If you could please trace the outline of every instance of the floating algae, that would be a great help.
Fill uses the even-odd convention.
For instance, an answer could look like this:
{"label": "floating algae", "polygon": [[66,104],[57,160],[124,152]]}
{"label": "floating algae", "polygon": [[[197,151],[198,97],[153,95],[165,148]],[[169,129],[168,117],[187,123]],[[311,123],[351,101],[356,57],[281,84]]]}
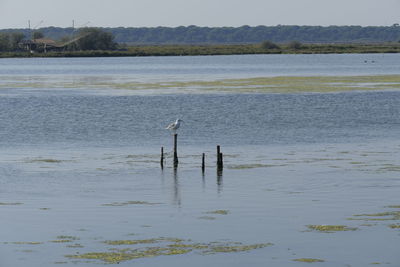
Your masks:
{"label": "floating algae", "polygon": [[400,224],[393,224],[389,225],[390,228],[395,229],[400,229]]}
{"label": "floating algae", "polygon": [[16,202],[0,202],[0,206],[12,206],[17,205],[21,205],[24,203]]}
{"label": "floating algae", "polygon": [[[213,242],[208,244],[202,243],[191,243],[190,240],[185,240],[177,238],[166,238],[163,237],[159,238],[155,238],[144,240],[126,240],[104,241],[107,245],[124,246],[133,246],[141,244],[158,244],[151,247],[129,248],[112,248],[104,252],[93,252],[81,254],[69,255],[64,256],[70,259],[100,260],[108,264],[115,264],[125,261],[137,259],[161,256],[186,254],[193,251],[205,255],[220,253],[224,253],[243,252],[262,248],[273,245],[272,243],[246,245],[239,242],[227,242],[223,243],[219,242]],[[165,242],[165,246],[160,246],[160,242]]]}
{"label": "floating algae", "polygon": [[396,220],[400,220],[400,211],[392,211],[388,212],[384,212],[369,214],[357,214],[352,216],[357,217],[364,217],[362,218],[349,218],[349,220],[355,220],[374,221],[383,221]]}
{"label": "floating algae", "polygon": [[299,262],[314,263],[319,262],[323,262],[325,261],[320,259],[306,258],[300,258],[298,259],[294,259],[293,261]]}
{"label": "floating algae", "polygon": [[344,231],[353,231],[359,229],[357,228],[353,228],[343,225],[307,225],[307,226],[310,230],[314,230],[316,231],[329,233],[333,232]]}
{"label": "floating algae", "polygon": [[128,201],[124,202],[115,202],[101,205],[104,206],[119,206],[136,205],[153,205],[162,204],[160,203],[155,203],[143,201]]}
{"label": "floating algae", "polygon": [[115,241],[109,240],[102,242],[109,245],[127,245],[146,244],[163,242],[180,242],[184,241],[182,239],[168,238],[151,238],[153,239],[134,240],[113,240]]}
{"label": "floating algae", "polygon": [[12,244],[21,245],[39,245],[44,243],[42,242],[27,242],[24,241],[20,242],[12,242]]}
{"label": "floating algae", "polygon": [[61,160],[53,159],[33,159],[28,162],[33,163],[39,162],[47,163],[59,163],[63,162]]}
{"label": "floating algae", "polygon": [[216,210],[214,211],[209,211],[204,213],[209,214],[214,214],[225,215],[229,214],[229,211],[227,210]]}

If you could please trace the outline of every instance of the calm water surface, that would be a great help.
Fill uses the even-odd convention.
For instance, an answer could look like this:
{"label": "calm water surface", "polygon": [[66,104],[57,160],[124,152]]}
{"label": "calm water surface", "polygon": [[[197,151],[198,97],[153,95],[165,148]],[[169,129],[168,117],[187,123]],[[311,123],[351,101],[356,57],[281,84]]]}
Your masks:
{"label": "calm water surface", "polygon": [[[21,88],[3,86],[0,95],[0,217],[2,224],[0,231],[0,266],[96,266],[102,261],[73,260],[64,256],[96,252],[109,252],[116,248],[138,248],[134,246],[112,246],[105,244],[105,240],[140,240],[164,237],[179,238],[198,243],[225,242],[240,242],[244,245],[270,243],[274,245],[250,251],[205,255],[195,250],[187,254],[131,260],[119,264],[125,266],[290,266],[309,266],[293,259],[310,258],[324,260],[323,266],[366,266],[375,263],[399,267],[400,259],[398,255],[399,229],[390,225],[399,225],[399,217],[378,216],[383,213],[399,214],[400,161],[400,91],[348,92],[344,93],[258,94],[215,93],[211,94],[135,94],[128,90],[111,91],[86,88],[33,88],[21,85]],[[144,82],[209,80],[271,76],[362,75],[400,74],[399,55],[323,55],[127,58],[55,59],[0,59],[0,82],[13,83],[38,79],[54,83],[72,78],[124,80]],[[171,167],[172,137],[163,127],[178,116],[184,120],[179,136],[180,166],[175,172]],[[345,225],[358,230],[329,233],[310,231],[307,225]],[[224,153],[225,167],[222,173],[216,173],[214,149],[219,143]],[[162,145],[167,151],[166,169],[159,169],[159,150]],[[203,175],[200,169],[201,155],[204,151],[208,167]],[[70,242],[58,242],[63,236],[69,236]],[[226,210],[227,214],[213,214],[214,210]],[[167,246],[163,242],[141,246]]]}

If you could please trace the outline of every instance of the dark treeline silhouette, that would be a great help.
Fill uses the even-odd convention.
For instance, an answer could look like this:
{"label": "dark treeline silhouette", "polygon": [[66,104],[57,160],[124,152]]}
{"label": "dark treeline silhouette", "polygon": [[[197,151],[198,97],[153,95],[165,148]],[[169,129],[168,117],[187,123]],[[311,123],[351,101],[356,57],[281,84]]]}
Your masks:
{"label": "dark treeline silhouette", "polygon": [[[233,44],[259,43],[266,40],[278,43],[287,43],[294,40],[304,43],[367,43],[396,42],[400,42],[400,26],[395,24],[392,26],[372,26],[368,27],[354,26],[330,26],[326,27],[318,26],[262,26],[252,27],[248,26],[236,27],[202,27],[194,26],[182,27],[127,28],[122,27],[114,28],[100,28],[103,30],[112,34],[115,38],[114,40],[119,43],[138,44]],[[38,30],[45,36],[55,40],[59,40],[68,36],[72,36],[78,31],[71,28],[46,27]],[[0,32],[22,32],[27,38],[33,34],[27,29],[7,29]]]}

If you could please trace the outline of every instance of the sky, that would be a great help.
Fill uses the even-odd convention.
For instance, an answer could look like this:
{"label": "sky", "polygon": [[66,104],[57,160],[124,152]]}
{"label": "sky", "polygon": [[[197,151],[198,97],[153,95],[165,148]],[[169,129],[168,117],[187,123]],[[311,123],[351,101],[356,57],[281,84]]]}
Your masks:
{"label": "sky", "polygon": [[0,29],[11,28],[27,28],[30,20],[32,28],[37,28],[53,26],[60,27],[71,27],[73,19],[76,27],[90,26],[95,27],[152,27],[163,26],[172,27],[193,25],[215,27],[227,26],[236,27],[244,25],[254,26],[263,25],[269,26],[282,25],[318,25],[322,26],[337,25],[387,26],[400,22],[400,0],[33,0],[0,0]]}

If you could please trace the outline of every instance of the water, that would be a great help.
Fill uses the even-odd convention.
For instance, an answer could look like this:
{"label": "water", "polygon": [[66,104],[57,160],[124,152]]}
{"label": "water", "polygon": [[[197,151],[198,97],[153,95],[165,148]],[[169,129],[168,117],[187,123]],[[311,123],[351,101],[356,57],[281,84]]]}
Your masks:
{"label": "water", "polygon": [[[189,94],[185,93],[161,94],[156,92],[138,93],[127,90],[111,90],[86,87],[80,83],[66,88],[64,81],[86,80],[85,85],[97,80],[152,82],[209,80],[271,76],[360,75],[399,74],[399,55],[380,55],[303,55],[131,58],[51,59],[0,59],[0,78],[3,82],[0,99],[0,205],[2,226],[0,230],[0,266],[96,266],[101,260],[70,259],[64,256],[141,247],[167,247],[172,244],[165,241],[135,245],[106,245],[106,240],[143,240],[165,237],[184,239],[186,244],[215,242],[246,245],[273,243],[273,245],[248,251],[208,254],[197,248],[186,254],[143,258],[119,262],[124,266],[182,266],[189,264],[196,266],[309,266],[292,260],[304,258],[322,259],[326,266],[365,266],[376,263],[397,267],[400,263],[398,254],[399,230],[389,226],[399,224],[398,218],[379,216],[383,212],[398,212],[399,170],[400,92],[396,90],[367,92],[271,94],[217,93]],[[185,119],[179,134],[180,166],[175,172],[171,167],[172,136],[163,128],[178,117]],[[323,233],[310,230],[306,225],[344,225],[358,228],[354,231]],[[225,166],[223,173],[215,172],[215,150],[218,143],[224,152]],[[168,153],[165,170],[161,171],[159,164],[159,149],[165,146]],[[202,152],[207,154],[206,172],[202,175],[200,165]],[[47,87],[34,87],[38,80],[43,84],[52,84]],[[227,211],[226,215],[212,212],[217,210]],[[354,216],[360,214],[376,216]]]}

